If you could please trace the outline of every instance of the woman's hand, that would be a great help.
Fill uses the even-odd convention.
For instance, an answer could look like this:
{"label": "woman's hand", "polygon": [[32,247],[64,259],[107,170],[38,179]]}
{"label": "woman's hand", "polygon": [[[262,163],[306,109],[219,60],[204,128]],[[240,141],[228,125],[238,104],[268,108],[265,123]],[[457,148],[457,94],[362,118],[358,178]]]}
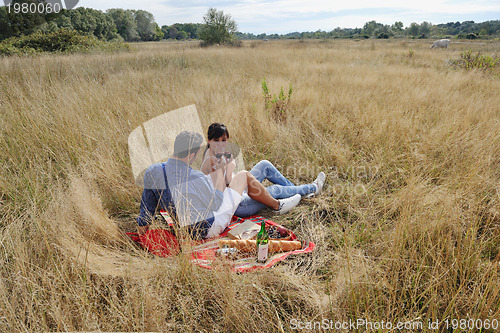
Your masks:
{"label": "woman's hand", "polygon": [[[215,162],[216,169],[224,167],[231,163],[234,159],[232,155],[233,154],[227,153],[223,153],[225,154],[221,154],[221,155],[219,158],[215,157],[216,159],[216,164]],[[229,154],[229,157],[226,155]]]}

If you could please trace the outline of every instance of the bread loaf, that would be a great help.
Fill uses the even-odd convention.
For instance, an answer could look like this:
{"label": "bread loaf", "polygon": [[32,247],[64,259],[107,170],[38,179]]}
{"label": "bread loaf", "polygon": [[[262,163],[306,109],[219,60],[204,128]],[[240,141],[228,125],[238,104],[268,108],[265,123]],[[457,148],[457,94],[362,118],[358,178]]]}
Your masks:
{"label": "bread loaf", "polygon": [[[241,252],[251,253],[256,251],[256,240],[227,240],[221,239],[218,244],[220,249],[225,246],[238,249]],[[273,240],[269,240],[269,253],[278,252],[284,252],[296,250],[303,248],[300,241]]]}

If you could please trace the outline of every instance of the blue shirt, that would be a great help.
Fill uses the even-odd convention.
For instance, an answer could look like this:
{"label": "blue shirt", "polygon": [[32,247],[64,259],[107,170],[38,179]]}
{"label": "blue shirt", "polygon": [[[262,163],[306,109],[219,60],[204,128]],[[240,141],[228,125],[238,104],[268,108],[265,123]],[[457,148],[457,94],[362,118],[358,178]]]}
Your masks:
{"label": "blue shirt", "polygon": [[142,196],[140,214],[137,220],[139,226],[143,226],[149,224],[156,214],[157,210],[164,209],[179,221],[180,226],[187,226],[192,225],[200,221],[210,224],[213,222],[213,212],[219,208],[222,202],[223,192],[215,189],[210,177],[197,170],[192,169],[189,165],[182,161],[170,158],[166,162],[154,164],[147,169],[144,176],[144,188]]}

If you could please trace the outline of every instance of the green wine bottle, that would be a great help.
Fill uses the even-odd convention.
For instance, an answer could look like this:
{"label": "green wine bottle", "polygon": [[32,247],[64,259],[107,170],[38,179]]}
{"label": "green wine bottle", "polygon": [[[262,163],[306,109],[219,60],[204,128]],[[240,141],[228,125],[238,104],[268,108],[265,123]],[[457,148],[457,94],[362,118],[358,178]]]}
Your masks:
{"label": "green wine bottle", "polygon": [[261,221],[261,228],[258,234],[256,239],[257,261],[262,263],[266,261],[268,257],[269,236],[265,228],[265,221]]}

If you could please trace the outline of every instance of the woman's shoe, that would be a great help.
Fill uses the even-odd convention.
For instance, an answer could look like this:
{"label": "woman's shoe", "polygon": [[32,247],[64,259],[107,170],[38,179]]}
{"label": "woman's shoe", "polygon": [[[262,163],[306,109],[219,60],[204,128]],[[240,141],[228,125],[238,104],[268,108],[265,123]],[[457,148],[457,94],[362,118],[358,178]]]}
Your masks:
{"label": "woman's shoe", "polygon": [[280,204],[279,208],[276,212],[280,215],[282,215],[288,212],[293,208],[298,205],[301,199],[301,195],[299,194],[295,194],[294,196],[287,198],[283,199],[279,199]]}
{"label": "woman's shoe", "polygon": [[317,188],[315,192],[307,194],[305,197],[306,198],[310,198],[319,195],[322,191],[326,178],[326,176],[324,172],[320,172],[319,174],[313,183]]}

